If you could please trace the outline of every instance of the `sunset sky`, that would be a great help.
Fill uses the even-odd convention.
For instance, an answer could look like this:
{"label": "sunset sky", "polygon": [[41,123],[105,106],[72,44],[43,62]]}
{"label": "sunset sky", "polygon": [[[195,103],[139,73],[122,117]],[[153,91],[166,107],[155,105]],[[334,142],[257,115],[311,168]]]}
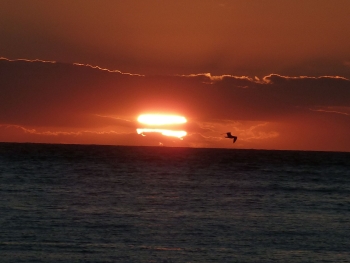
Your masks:
{"label": "sunset sky", "polygon": [[[271,0],[141,0],[73,0],[48,1],[44,0],[0,0],[0,142],[28,142],[130,145],[162,145],[167,146],[339,151],[350,151],[350,0],[295,0],[291,1]],[[166,127],[186,131],[187,135],[182,138],[165,136],[158,133],[138,134],[136,128],[145,128],[137,121],[138,115],[146,113],[169,114],[183,116],[187,119],[186,123]],[[228,131],[239,137],[236,143],[224,138]]]}

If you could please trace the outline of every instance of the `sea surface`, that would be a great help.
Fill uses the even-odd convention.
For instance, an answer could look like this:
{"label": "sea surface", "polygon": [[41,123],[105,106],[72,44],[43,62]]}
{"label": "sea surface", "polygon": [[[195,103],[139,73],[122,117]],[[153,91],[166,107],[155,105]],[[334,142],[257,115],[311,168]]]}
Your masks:
{"label": "sea surface", "polygon": [[32,144],[28,143],[0,143],[0,262],[166,262],[350,262],[350,153],[324,152],[186,148]]}

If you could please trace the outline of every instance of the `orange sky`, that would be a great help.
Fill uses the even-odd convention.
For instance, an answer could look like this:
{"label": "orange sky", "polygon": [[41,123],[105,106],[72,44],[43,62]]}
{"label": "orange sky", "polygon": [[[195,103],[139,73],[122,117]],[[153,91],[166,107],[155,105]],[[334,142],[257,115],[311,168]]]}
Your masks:
{"label": "orange sky", "polygon": [[[217,1],[213,0],[173,1],[111,1],[68,0],[54,1],[0,1],[0,119],[0,141],[64,143],[83,143],[125,145],[153,145],[206,147],[313,150],[350,151],[350,50],[348,46],[350,42],[350,2],[346,0],[332,1],[325,0],[283,1],[275,0],[257,1]],[[189,133],[181,140],[156,134],[141,136],[136,133],[138,114],[150,112],[178,114],[186,117],[188,121],[183,128]],[[236,143],[223,137],[228,130],[239,137]]]}

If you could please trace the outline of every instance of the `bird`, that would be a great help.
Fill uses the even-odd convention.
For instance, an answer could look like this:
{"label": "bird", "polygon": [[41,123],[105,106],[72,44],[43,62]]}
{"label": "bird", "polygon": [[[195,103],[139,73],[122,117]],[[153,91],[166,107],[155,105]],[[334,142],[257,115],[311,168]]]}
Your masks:
{"label": "bird", "polygon": [[237,139],[237,136],[234,136],[230,133],[232,132],[227,132],[226,134],[228,135],[224,138],[228,138],[233,139],[233,143],[235,143]]}

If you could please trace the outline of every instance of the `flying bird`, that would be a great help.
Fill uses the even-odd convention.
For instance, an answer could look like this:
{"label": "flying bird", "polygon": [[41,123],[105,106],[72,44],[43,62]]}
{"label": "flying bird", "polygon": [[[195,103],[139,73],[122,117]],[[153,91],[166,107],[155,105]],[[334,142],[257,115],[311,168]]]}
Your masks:
{"label": "flying bird", "polygon": [[235,143],[237,139],[237,136],[234,136],[230,133],[232,132],[227,132],[226,134],[228,135],[224,138],[228,138],[233,139],[233,143]]}

